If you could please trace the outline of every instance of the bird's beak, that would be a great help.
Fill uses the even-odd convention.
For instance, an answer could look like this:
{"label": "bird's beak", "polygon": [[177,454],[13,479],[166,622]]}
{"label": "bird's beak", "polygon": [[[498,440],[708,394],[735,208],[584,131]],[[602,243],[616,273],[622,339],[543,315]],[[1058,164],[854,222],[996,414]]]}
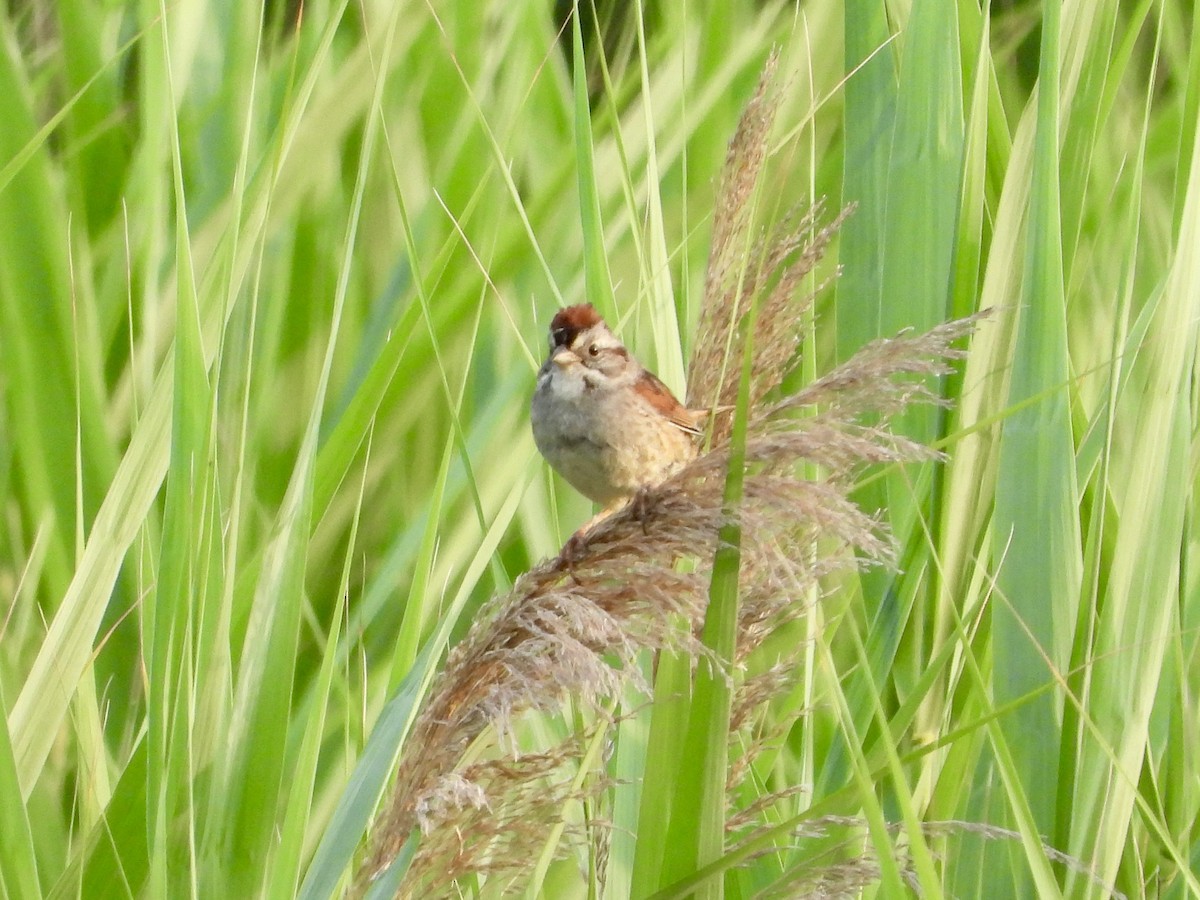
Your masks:
{"label": "bird's beak", "polygon": [[560,368],[565,369],[578,360],[577,355],[565,348],[561,348],[551,355],[551,361]]}

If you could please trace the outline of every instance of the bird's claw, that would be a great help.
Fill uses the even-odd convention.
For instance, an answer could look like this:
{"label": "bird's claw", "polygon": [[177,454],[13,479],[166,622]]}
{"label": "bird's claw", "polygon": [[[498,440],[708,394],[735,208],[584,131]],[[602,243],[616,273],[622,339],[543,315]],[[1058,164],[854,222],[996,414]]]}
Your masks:
{"label": "bird's claw", "polygon": [[630,502],[630,515],[636,521],[640,522],[644,535],[648,535],[648,521],[656,503],[656,498],[649,487],[641,487],[634,495]]}

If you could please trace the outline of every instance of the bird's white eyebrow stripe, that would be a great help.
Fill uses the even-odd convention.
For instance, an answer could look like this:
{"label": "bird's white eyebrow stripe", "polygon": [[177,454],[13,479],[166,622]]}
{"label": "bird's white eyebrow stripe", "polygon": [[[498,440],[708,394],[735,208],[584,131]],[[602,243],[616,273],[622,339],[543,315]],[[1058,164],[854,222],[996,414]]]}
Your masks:
{"label": "bird's white eyebrow stripe", "polygon": [[604,331],[598,333],[588,329],[579,332],[573,336],[568,346],[573,349],[579,349],[586,345],[594,344],[603,349],[620,353],[625,358],[629,357],[628,350],[610,332]]}

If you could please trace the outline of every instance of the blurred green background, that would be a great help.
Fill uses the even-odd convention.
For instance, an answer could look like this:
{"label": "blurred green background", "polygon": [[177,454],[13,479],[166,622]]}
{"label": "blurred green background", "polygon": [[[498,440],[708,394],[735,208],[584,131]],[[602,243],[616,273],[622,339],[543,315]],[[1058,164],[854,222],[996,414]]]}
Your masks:
{"label": "blurred green background", "polygon": [[[858,206],[810,287],[842,273],[819,297],[805,371],[820,373],[871,339],[997,306],[943,392],[955,407],[906,417],[903,430],[948,452],[949,463],[888,471],[858,493],[895,531],[901,568],[841,582],[805,627],[811,650],[790,736],[770,776],[774,787],[799,786],[790,816],[814,810],[897,821],[923,896],[1198,896],[1200,791],[1195,500],[1197,465],[1196,326],[1200,309],[1200,176],[1193,165],[1200,105],[1200,6],[1177,0],[979,3],[975,0],[609,3],[582,16],[583,60],[573,52],[569,2],[150,2],[14,0],[0,14],[0,660],[0,881],[7,896],[289,896],[351,873],[362,828],[312,862],[337,813],[365,824],[377,797],[346,793],[366,758],[386,773],[401,742],[363,756],[383,704],[406,676],[437,664],[431,635],[462,635],[478,605],[563,541],[592,511],[536,458],[526,411],[550,315],[588,295],[585,259],[605,259],[614,294],[594,298],[631,348],[679,392],[700,304],[716,180],[738,117],[771,48],[779,49],[782,96],[762,221],[777,221],[817,199]],[[778,896],[823,857],[782,836],[765,857],[717,860],[719,885],[732,896]],[[578,847],[539,886],[548,897],[599,892]],[[1012,828],[1013,837],[921,829],[948,820]],[[606,894],[639,893],[626,872],[611,871]],[[893,853],[874,832],[843,853]],[[885,875],[869,896],[910,889]],[[490,897],[504,886],[482,880],[462,889]]]}

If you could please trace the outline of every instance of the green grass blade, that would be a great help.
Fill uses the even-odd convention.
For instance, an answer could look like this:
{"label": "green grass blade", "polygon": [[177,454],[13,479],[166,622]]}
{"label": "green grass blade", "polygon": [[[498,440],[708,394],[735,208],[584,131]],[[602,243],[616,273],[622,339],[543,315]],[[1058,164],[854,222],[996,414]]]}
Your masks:
{"label": "green grass blade", "polygon": [[[613,832],[604,877],[605,897],[615,898],[645,895],[646,889],[633,890],[635,869],[639,850],[654,828],[660,829],[657,833],[665,835],[669,822],[669,813],[665,821],[647,822],[647,832],[641,832],[639,828],[641,801],[652,782],[646,775],[650,767],[650,734],[653,720],[658,718],[661,709],[656,703],[653,714],[639,690],[629,686],[626,690],[615,734],[615,751],[609,772],[616,781],[612,818]],[[644,677],[652,681],[651,662],[647,657],[641,665]]]}
{"label": "green grass blade", "polygon": [[[148,829],[154,836],[151,852],[152,863],[151,890],[165,890],[194,880],[193,840],[182,842],[184,849],[159,842],[179,839],[167,825],[182,812],[191,821],[187,786],[191,777],[186,756],[192,742],[185,713],[195,694],[190,663],[194,652],[193,611],[204,603],[201,586],[208,567],[204,548],[212,546],[205,531],[212,394],[201,334],[202,329],[188,222],[189,199],[184,186],[179,132],[176,127],[169,127],[175,210],[175,282],[178,290],[170,446],[162,550],[158,565],[159,583],[147,603],[145,632],[148,649],[148,749],[150,760],[146,810]],[[168,119],[173,123],[177,120],[170,50],[165,26],[161,35],[161,68],[166,77]]]}
{"label": "green grass blade", "polygon": [[895,123],[897,96],[896,64],[884,6],[871,0],[846,0],[844,15],[847,81],[844,94],[845,164],[841,196],[845,204],[858,204],[855,213],[847,222],[841,234],[841,256],[845,269],[837,285],[836,320],[838,359],[844,360],[881,333],[880,311],[882,286],[878,280],[883,267],[887,180],[891,138]]}
{"label": "green grass blade", "polygon": [[329,702],[338,658],[337,651],[352,560],[348,554],[342,577],[344,590],[340,594],[324,651],[316,688],[311,701],[311,714],[292,773],[287,809],[281,825],[277,849],[273,856],[264,895],[275,900],[289,900],[296,897],[302,872],[301,863],[307,823],[312,813],[311,805],[326,717],[326,707]]}
{"label": "green grass blade", "polygon": [[396,694],[390,699],[372,729],[371,734],[308,867],[297,895],[300,900],[323,900],[336,895],[338,887],[346,877],[369,821],[374,814],[394,771],[397,760],[444,647],[438,640],[432,639],[422,648]]}
{"label": "green grass blade", "polygon": [[647,185],[646,208],[647,253],[643,261],[643,276],[648,287],[655,344],[655,372],[683,397],[685,365],[682,354],[674,292],[672,284],[660,191],[660,173],[656,147],[656,126],[653,105],[653,95],[647,55],[643,3],[637,0],[636,7],[638,57],[643,87],[643,116],[647,138],[645,180]]}
{"label": "green grass blade", "polygon": [[[682,767],[672,808],[671,831],[674,858],[664,869],[664,877],[677,878],[720,857],[725,851],[726,773],[728,762],[733,669],[737,645],[742,533],[738,510],[742,500],[746,461],[745,452],[753,359],[752,336],[758,305],[754,300],[745,321],[738,398],[729,444],[730,448],[723,503],[724,522],[719,531],[702,638],[711,655],[697,660]],[[699,896],[723,897],[723,884],[711,880],[703,885]]]}
{"label": "green grass blade", "polygon": [[9,723],[23,789],[28,793],[42,768],[67,709],[69,694],[63,693],[76,685],[88,662],[91,647],[127,548],[137,533],[160,486],[167,467],[170,383],[168,379],[157,387],[96,518],[96,522],[70,586],[49,627],[44,643],[13,707]]}
{"label": "green grass blade", "polygon": [[[4,840],[0,842],[0,892],[9,897],[41,897],[33,837],[7,726],[0,720],[0,830],[4,835]],[[6,719],[7,707],[0,696],[0,718]]]}
{"label": "green grass blade", "polygon": [[490,564],[491,558],[511,521],[527,483],[522,483],[513,487],[489,528],[463,576],[461,587],[445,610],[434,631],[425,642],[395,695],[389,699],[378,719],[322,836],[300,890],[301,900],[316,900],[330,896],[353,862],[354,854],[390,780],[404,742],[436,671],[436,666],[481,574]]}
{"label": "green grass blade", "polygon": [[[996,492],[996,555],[1000,591],[1006,601],[994,607],[993,636],[998,677],[995,690],[997,704],[1025,694],[1048,678],[1047,662],[1061,669],[1065,662],[1065,647],[1074,626],[1073,608],[1080,589],[1081,567],[1073,443],[1066,387],[1070,366],[1067,349],[1059,200],[1059,4],[1046,6],[1042,36],[1033,159],[1018,329],[1009,402],[1016,404],[1038,395],[1038,402],[1014,412],[1004,424]],[[1054,833],[1054,801],[1059,763],[1057,718],[1053,697],[1043,697],[1018,713],[1012,726],[1010,748],[1039,832]],[[1046,385],[1063,386],[1046,395]]]}
{"label": "green grass blade", "polygon": [[582,18],[579,0],[575,0],[571,20],[571,34],[573,53],[574,140],[584,255],[585,291],[586,301],[596,306],[602,316],[611,321],[617,321],[612,282],[605,250],[604,230],[596,177],[591,114],[587,84],[587,69],[582,36]]}
{"label": "green grass blade", "polygon": [[649,895],[664,883],[664,865],[669,847],[679,846],[670,837],[673,806],[679,796],[677,785],[680,771],[679,760],[684,758],[691,693],[692,662],[689,654],[667,651],[659,655],[654,687],[653,708],[647,751],[648,762],[643,773],[643,787],[637,825],[637,841],[632,878],[632,896],[641,897]]}

